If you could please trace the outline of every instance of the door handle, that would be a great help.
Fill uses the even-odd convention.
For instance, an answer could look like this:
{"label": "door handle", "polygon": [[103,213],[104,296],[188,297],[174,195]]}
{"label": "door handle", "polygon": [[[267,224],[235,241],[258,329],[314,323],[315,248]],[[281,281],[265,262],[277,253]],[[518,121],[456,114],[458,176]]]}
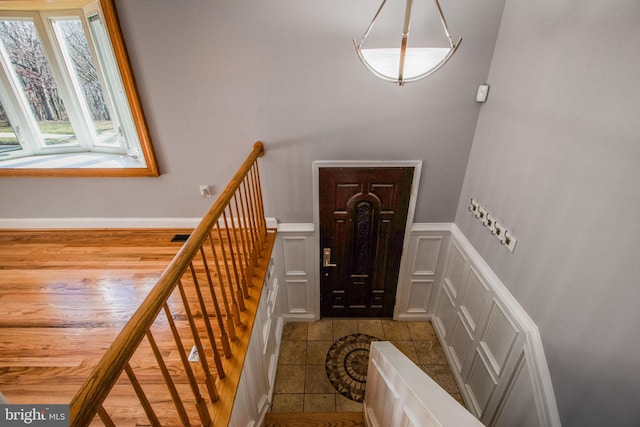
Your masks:
{"label": "door handle", "polygon": [[331,248],[324,248],[323,251],[323,267],[336,267],[336,264],[331,264]]}

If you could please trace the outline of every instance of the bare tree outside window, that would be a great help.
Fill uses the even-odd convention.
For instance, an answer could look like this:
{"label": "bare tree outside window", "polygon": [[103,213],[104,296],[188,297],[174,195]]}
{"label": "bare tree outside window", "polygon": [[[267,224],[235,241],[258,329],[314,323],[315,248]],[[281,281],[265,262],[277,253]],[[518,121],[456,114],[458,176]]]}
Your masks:
{"label": "bare tree outside window", "polygon": [[110,113],[100,77],[96,68],[96,64],[92,55],[80,19],[61,19],[55,21],[55,28],[59,32],[63,47],[71,63],[69,67],[71,72],[74,73],[81,91],[96,133],[99,137],[99,145],[118,145],[118,136]]}
{"label": "bare tree outside window", "polygon": [[1,102],[0,103],[0,153],[16,150],[20,149],[21,147],[16,134],[9,120],[6,112]]}
{"label": "bare tree outside window", "polygon": [[0,38],[23,88],[25,95],[42,134],[46,145],[75,142],[76,137],[57,87],[55,80],[33,22],[29,20],[1,20],[0,25]]}

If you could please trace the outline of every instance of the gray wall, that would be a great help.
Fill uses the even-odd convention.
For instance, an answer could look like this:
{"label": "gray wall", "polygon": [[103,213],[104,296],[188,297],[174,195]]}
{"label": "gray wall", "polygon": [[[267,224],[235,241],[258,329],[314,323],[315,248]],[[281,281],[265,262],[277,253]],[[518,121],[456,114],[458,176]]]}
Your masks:
{"label": "gray wall", "polygon": [[400,88],[375,78],[358,62],[351,40],[362,35],[379,3],[372,0],[273,0],[268,2],[205,0],[117,0],[117,5],[161,169],[161,178],[112,179],[0,178],[0,218],[47,217],[189,217],[202,216],[212,201],[199,198],[199,184],[224,185],[258,139],[265,141],[267,154],[261,162],[267,214],[288,222],[312,222],[311,167],[312,160],[371,160],[424,159],[422,186],[416,220],[423,222],[453,221],[479,109],[474,100],[476,86],[486,80],[504,0],[492,0],[467,4],[443,3],[453,36],[464,35],[462,46],[447,66],[427,80]]}
{"label": "gray wall", "polygon": [[[489,78],[491,94],[481,110],[456,219],[456,223],[540,327],[564,426],[640,426],[640,337],[636,331],[640,321],[640,222],[637,217],[640,210],[640,3],[636,0],[545,0],[539,1],[507,0]],[[476,198],[520,239],[513,255],[500,246],[466,209],[470,198]]]}

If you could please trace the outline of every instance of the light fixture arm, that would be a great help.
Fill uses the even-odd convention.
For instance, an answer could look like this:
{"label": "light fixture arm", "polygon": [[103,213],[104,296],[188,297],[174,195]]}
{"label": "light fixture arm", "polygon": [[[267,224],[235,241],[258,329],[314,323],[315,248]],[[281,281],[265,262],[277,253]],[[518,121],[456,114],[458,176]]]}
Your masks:
{"label": "light fixture arm", "polygon": [[[359,43],[353,40],[354,46],[361,62],[375,75],[383,80],[395,82],[401,86],[405,83],[418,80],[428,76],[446,64],[456,51],[462,39],[461,37],[455,44],[452,39],[441,7],[438,0],[434,0],[444,32],[449,42],[449,48],[408,48],[408,40],[413,0],[406,0],[406,4],[404,22],[401,42],[399,50],[389,49],[363,49],[362,47],[385,5],[387,0],[383,0]],[[412,52],[413,69],[407,70],[408,49]],[[397,57],[397,73],[390,71],[390,61]],[[378,63],[378,67],[373,64],[375,56]],[[421,60],[425,64],[418,64]],[[364,54],[363,50],[368,52]]]}
{"label": "light fixture arm", "polygon": [[368,36],[372,29],[380,13],[385,5],[387,0],[383,0],[372,20],[364,34],[360,42],[357,45],[354,38],[354,45],[355,43],[357,49],[360,49],[365,40]]}
{"label": "light fixture arm", "polygon": [[398,78],[399,82],[403,82],[403,80],[405,62],[407,45],[410,26],[411,11],[413,2],[413,0],[407,0],[406,4],[405,15],[401,45]]}
{"label": "light fixture arm", "polygon": [[[441,7],[438,0],[434,0],[436,7],[438,11],[443,28],[446,35],[449,41],[451,46],[453,47],[454,45],[451,35],[448,29],[448,26]],[[459,39],[458,43],[462,40],[460,39]]]}

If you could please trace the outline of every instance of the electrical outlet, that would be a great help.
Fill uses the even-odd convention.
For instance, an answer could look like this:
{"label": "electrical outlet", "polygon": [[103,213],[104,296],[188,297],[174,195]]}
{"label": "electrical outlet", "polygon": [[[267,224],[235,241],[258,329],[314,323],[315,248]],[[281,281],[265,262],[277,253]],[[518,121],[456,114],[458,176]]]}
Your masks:
{"label": "electrical outlet", "polygon": [[211,186],[207,185],[200,185],[200,191],[201,197],[206,198],[208,198],[212,196],[212,190]]}
{"label": "electrical outlet", "polygon": [[190,353],[188,357],[189,362],[199,362],[200,360],[198,352],[196,347],[195,344],[192,348]]}

